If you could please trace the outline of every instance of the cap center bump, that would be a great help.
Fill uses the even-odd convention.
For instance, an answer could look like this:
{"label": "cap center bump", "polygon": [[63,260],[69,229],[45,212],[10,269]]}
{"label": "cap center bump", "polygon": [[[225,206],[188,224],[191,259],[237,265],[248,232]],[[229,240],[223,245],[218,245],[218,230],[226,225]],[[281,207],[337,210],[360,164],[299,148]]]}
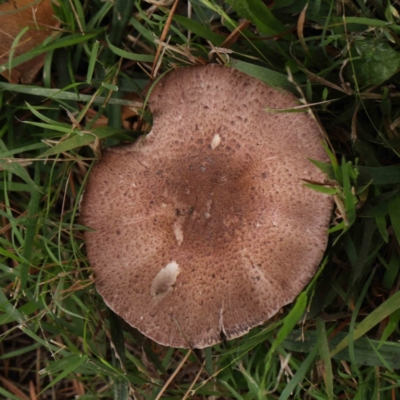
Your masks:
{"label": "cap center bump", "polygon": [[173,221],[170,228],[176,242],[191,251],[210,253],[211,250],[221,250],[230,247],[232,241],[240,240],[240,236],[244,224],[249,224],[255,217],[255,208],[256,198],[254,188],[254,175],[252,165],[249,161],[224,154],[213,153],[212,155],[199,155],[173,161],[168,176],[177,177],[167,181],[167,188],[168,196],[173,203],[174,209]]}

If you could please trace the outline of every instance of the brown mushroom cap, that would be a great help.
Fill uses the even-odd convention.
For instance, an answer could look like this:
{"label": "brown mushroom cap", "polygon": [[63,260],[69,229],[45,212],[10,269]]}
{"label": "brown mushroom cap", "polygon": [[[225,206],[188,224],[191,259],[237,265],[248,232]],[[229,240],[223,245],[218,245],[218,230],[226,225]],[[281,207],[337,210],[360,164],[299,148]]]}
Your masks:
{"label": "brown mushroom cap", "polygon": [[324,176],[307,158],[326,160],[318,127],[308,113],[267,113],[264,107],[287,108],[297,105],[296,97],[277,91],[257,80],[231,68],[210,65],[205,67],[183,68],[170,73],[156,85],[149,99],[155,122],[151,133],[132,144],[108,149],[89,177],[81,212],[83,223],[96,231],[85,233],[89,260],[95,271],[97,289],[110,308],[148,337],[163,345],[200,348],[243,335],[251,328],[263,323],[296,297],[314,274],[320,262],[327,244],[327,232],[332,206],[331,198],[304,187],[303,179],[323,182]]}

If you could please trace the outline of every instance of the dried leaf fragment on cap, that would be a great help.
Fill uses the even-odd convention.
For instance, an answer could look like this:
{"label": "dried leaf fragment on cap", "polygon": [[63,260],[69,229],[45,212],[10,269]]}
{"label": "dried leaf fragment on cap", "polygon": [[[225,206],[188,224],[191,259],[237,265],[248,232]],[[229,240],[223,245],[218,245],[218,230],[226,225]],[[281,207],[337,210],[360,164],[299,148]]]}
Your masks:
{"label": "dried leaf fragment on cap", "polygon": [[283,306],[293,301],[315,273],[327,244],[327,233],[332,207],[332,198],[304,187],[303,179],[324,182],[324,176],[307,158],[327,161],[318,127],[308,113],[266,113],[265,108],[291,108],[298,103],[293,95],[280,92],[234,69],[215,65],[202,67],[184,68],[167,74],[154,88],[149,99],[154,121],[151,133],[134,144],[107,149],[89,177],[81,211],[82,222],[95,230],[85,232],[88,257],[96,276],[96,287],[109,307],[144,334],[163,345],[200,348],[243,335],[272,316]]}
{"label": "dried leaf fragment on cap", "polygon": [[[21,37],[14,52],[13,59],[28,52],[42,43],[52,32],[54,28],[59,26],[60,24],[53,14],[52,4],[51,0],[13,0],[0,4],[0,64],[8,64],[10,53],[14,40],[24,28],[29,27],[28,31]],[[11,72],[7,70],[2,72],[3,76],[12,83],[31,83],[38,72],[43,66],[46,54],[42,54],[30,60],[13,68]]]}

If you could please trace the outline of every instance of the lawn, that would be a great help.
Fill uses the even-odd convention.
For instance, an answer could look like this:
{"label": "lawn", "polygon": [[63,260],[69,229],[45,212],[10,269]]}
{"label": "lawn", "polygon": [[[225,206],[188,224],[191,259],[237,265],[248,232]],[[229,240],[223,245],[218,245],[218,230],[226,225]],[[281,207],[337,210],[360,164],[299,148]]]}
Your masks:
{"label": "lawn", "polygon": [[[43,17],[31,11],[46,1],[0,1],[0,24],[0,183],[2,187],[0,205],[0,398],[9,399],[239,399],[367,399],[400,400],[400,159],[400,6],[396,0],[226,0],[101,1],[57,0]],[[151,130],[152,117],[147,95],[155,81],[172,69],[211,63],[225,64],[280,90],[287,90],[299,98],[299,107],[279,112],[313,112],[326,137],[325,151],[331,163],[316,163],[326,176],[325,185],[311,183],[308,188],[332,196],[335,205],[329,231],[329,243],[318,272],[294,303],[281,309],[271,320],[242,337],[199,350],[163,347],[148,339],[109,310],[95,288],[94,275],[86,256],[84,233],[87,228],[79,220],[79,202],[92,167],[105,148],[134,141]],[[41,27],[17,28],[10,16],[16,15],[16,7],[27,9],[21,21],[32,21],[32,14]]]}

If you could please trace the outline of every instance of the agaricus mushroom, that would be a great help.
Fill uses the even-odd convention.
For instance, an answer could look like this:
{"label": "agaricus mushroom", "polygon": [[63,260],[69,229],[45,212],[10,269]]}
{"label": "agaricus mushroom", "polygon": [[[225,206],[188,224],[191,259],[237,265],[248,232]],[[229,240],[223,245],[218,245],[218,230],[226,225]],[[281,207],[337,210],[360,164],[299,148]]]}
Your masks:
{"label": "agaricus mushroom", "polygon": [[293,301],[314,274],[320,262],[327,244],[327,232],[332,206],[331,198],[304,187],[304,179],[323,182],[324,176],[308,159],[326,160],[318,127],[308,113],[266,113],[265,108],[291,108],[299,103],[293,95],[280,92],[232,68],[210,65],[203,67],[183,68],[170,73],[155,86],[149,100],[154,119],[153,131],[133,144],[108,149],[92,171],[88,181],[81,212],[83,223],[94,230],[85,233],[88,256],[95,273],[97,289],[109,307],[137,329],[160,344],[177,347],[204,348],[226,339],[239,337],[271,317],[283,306]]}

